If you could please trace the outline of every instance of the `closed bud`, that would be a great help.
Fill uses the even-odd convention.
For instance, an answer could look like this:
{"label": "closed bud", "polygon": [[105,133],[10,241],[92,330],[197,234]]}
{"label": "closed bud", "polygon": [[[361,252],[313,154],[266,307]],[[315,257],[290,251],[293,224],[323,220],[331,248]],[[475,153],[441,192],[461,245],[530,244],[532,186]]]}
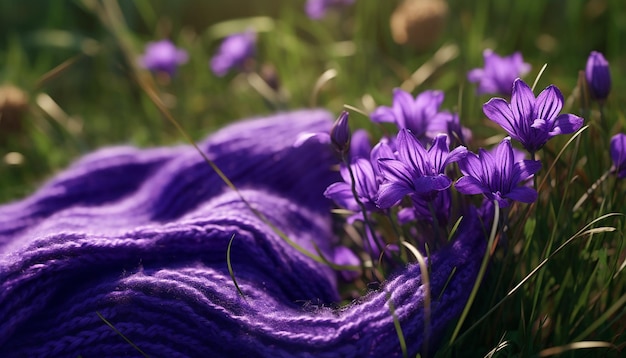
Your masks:
{"label": "closed bud", "polygon": [[349,149],[349,145],[351,137],[351,134],[348,122],[349,116],[349,112],[343,110],[342,112],[333,125],[330,132],[331,142],[335,149],[341,153],[346,153]]}
{"label": "closed bud", "polygon": [[605,58],[602,53],[596,51],[592,51],[588,58],[585,71],[585,75],[589,90],[592,98],[602,101],[607,98],[611,88],[611,80],[609,66],[608,62]]}

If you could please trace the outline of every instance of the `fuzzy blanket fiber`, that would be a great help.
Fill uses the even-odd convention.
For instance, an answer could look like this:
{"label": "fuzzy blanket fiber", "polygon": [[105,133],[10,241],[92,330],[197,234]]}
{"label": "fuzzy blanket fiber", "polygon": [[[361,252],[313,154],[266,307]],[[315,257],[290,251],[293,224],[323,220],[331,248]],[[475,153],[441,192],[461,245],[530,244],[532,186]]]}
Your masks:
{"label": "fuzzy blanket fiber", "polygon": [[[65,357],[142,356],[139,351],[122,338],[122,334],[150,357],[205,357],[236,356],[289,357],[294,356],[329,357],[397,356],[402,354],[389,304],[391,299],[411,357],[422,350],[426,339],[431,351],[462,310],[475,279],[484,251],[484,235],[478,219],[466,219],[452,244],[429,257],[431,304],[425,308],[424,291],[419,266],[412,263],[382,286],[347,307],[335,308],[339,299],[337,272],[300,254],[257,217],[221,179],[190,145],[164,148],[142,149],[123,147],[106,148],[85,156],[25,199],[0,206],[0,357]],[[326,187],[337,179],[335,156],[325,144],[310,142],[298,147],[292,146],[299,132],[328,132],[333,118],[329,112],[318,110],[303,110],[238,122],[208,137],[198,145],[236,185],[247,200],[296,243],[314,253],[316,247],[331,258],[338,241],[331,231],[331,204],[322,194]],[[232,237],[231,265],[244,297],[240,297],[228,272],[226,250]],[[119,333],[106,324],[105,318]]]}

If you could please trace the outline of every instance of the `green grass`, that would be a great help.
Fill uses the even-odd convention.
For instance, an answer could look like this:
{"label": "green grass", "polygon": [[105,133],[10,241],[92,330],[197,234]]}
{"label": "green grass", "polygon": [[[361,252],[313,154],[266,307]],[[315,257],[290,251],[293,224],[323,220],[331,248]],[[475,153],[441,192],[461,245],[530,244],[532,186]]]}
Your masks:
{"label": "green grass", "polygon": [[[127,143],[142,146],[155,146],[187,141],[163,115],[137,81],[132,60],[141,53],[146,42],[168,37],[189,52],[190,60],[171,81],[155,81],[155,89],[170,113],[194,140],[231,121],[285,109],[320,106],[337,113],[347,104],[367,113],[376,105],[391,103],[391,89],[404,84],[425,62],[432,65],[412,93],[436,88],[446,92],[445,108],[459,110],[463,124],[475,132],[471,150],[492,142],[491,137],[504,135],[483,116],[481,106],[490,96],[476,96],[464,77],[470,68],[482,66],[482,50],[489,46],[502,55],[519,50],[534,68],[526,79],[530,84],[544,64],[548,65],[537,85],[535,93],[554,82],[568,99],[565,111],[584,115],[589,127],[568,144],[569,136],[554,139],[540,154],[543,166],[537,177],[541,198],[533,205],[516,205],[508,213],[509,226],[505,244],[495,251],[484,281],[454,343],[445,342],[439,355],[542,356],[561,352],[565,356],[619,356],[626,348],[625,220],[626,184],[609,175],[574,212],[574,204],[611,166],[608,150],[610,136],[625,131],[626,94],[626,17],[621,0],[504,2],[449,0],[450,11],[444,32],[430,49],[420,52],[395,44],[390,38],[389,17],[397,1],[358,0],[356,6],[314,22],[302,13],[303,1],[271,1],[237,2],[228,7],[198,0],[120,2],[119,14],[114,11],[116,2],[106,2],[108,11],[96,11],[102,4],[96,0],[42,2],[32,1],[0,2],[0,51],[0,84],[12,84],[25,92],[29,99],[20,130],[10,129],[0,120],[0,203],[21,198],[82,154],[105,145]],[[207,63],[223,35],[246,28],[252,24],[259,33],[257,65],[273,65],[281,91],[268,91],[254,75],[232,74],[220,79],[211,74]],[[577,94],[578,76],[591,49],[603,52],[611,64],[613,88],[604,113]],[[353,112],[351,126],[377,130],[366,117]],[[21,164],[7,164],[6,153],[21,153]],[[443,47],[447,52],[444,60],[434,54]],[[336,73],[320,82],[322,74]]]}

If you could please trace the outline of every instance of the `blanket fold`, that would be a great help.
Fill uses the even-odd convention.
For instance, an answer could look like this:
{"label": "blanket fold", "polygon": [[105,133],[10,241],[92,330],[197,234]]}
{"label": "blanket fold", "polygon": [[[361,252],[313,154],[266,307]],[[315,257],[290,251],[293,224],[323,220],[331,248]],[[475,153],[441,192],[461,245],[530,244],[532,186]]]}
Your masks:
{"label": "blanket fold", "polygon": [[[429,257],[432,304],[425,310],[424,287],[418,265],[410,265],[383,285],[379,290],[344,308],[330,308],[339,301],[337,272],[300,254],[254,214],[241,199],[241,195],[292,240],[312,253],[317,249],[330,258],[338,239],[332,234],[330,203],[322,194],[327,185],[337,180],[334,155],[325,144],[310,142],[298,147],[292,146],[299,133],[328,131],[333,117],[323,110],[301,110],[236,123],[208,137],[198,145],[240,189],[239,194],[228,188],[192,146],[146,149],[119,147],[101,150],[84,157],[28,198],[0,206],[0,357],[140,356],[139,352],[103,321],[103,317],[147,355],[155,357],[255,356],[270,357],[311,356],[317,357],[402,355],[388,301],[392,300],[412,357],[423,349],[425,338],[432,348],[464,306],[477,273],[485,247],[481,223],[472,212],[463,220],[454,243]],[[244,297],[240,297],[228,272],[226,250],[231,240],[232,269]]]}

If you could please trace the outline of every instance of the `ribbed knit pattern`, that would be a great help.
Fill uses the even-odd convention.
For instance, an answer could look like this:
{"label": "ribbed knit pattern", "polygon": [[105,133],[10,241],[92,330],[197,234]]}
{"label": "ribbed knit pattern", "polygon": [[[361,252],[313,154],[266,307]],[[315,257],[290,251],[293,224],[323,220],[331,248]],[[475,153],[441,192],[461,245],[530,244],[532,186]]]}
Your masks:
{"label": "ribbed knit pattern", "polygon": [[[478,220],[467,215],[453,244],[429,258],[431,298],[429,327],[425,328],[424,287],[418,265],[410,265],[379,289],[345,308],[335,308],[339,298],[335,271],[300,254],[255,215],[219,177],[191,146],[143,149],[124,147],[105,149],[86,156],[24,200],[0,206],[0,357],[95,357],[140,356],[136,350],[98,317],[97,311],[149,356],[158,357],[283,357],[300,356],[331,357],[395,356],[402,355],[388,300],[392,300],[412,357],[423,349],[424,337],[429,337],[431,354],[438,340],[464,306],[477,273],[484,250],[484,237]],[[314,253],[316,246],[329,258],[337,239],[331,231],[331,204],[322,194],[327,185],[337,180],[333,154],[326,145],[312,141],[296,148],[292,146],[299,133],[329,131],[332,117],[328,112],[316,110],[291,112],[237,123],[209,137],[199,145],[240,189],[243,196],[293,241]],[[245,298],[240,297],[227,270],[227,245],[234,235],[231,255],[233,271]]]}

